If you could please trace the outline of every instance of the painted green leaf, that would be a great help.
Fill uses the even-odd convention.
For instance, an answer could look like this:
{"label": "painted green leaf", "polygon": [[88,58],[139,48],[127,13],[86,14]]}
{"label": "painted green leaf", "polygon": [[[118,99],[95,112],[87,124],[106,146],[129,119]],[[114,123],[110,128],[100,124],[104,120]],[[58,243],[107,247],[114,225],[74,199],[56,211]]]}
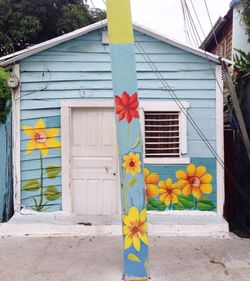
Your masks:
{"label": "painted green leaf", "polygon": [[166,209],[166,205],[165,204],[161,204],[160,206],[159,204],[157,210],[162,211],[164,211]]}
{"label": "painted green leaf", "polygon": [[45,195],[47,200],[52,201],[56,200],[61,197],[61,192],[59,192],[57,188],[54,186],[49,186],[46,188]]}
{"label": "painted green leaf", "polygon": [[137,177],[133,178],[129,181],[128,186],[128,188],[130,188],[137,182],[137,178],[135,178]]}
{"label": "painted green leaf", "polygon": [[185,209],[181,203],[179,202],[177,202],[177,203],[173,205],[173,210],[185,210]]}
{"label": "painted green leaf", "polygon": [[48,165],[46,168],[47,177],[50,178],[55,178],[59,173],[60,175],[61,169],[59,166],[55,165]]}
{"label": "painted green leaf", "polygon": [[140,264],[141,261],[137,256],[133,254],[129,254],[128,257],[129,260],[135,262],[139,262]]}
{"label": "painted green leaf", "polygon": [[40,182],[36,180],[32,179],[30,180],[24,181],[26,182],[22,185],[22,189],[26,190],[27,191],[35,191],[39,189],[40,187]]}
{"label": "painted green leaf", "polygon": [[194,206],[194,199],[193,195],[186,196],[181,194],[181,195],[178,196],[179,203],[183,206],[184,209],[192,209]]}
{"label": "painted green leaf", "polygon": [[144,263],[144,266],[147,273],[148,271],[148,261],[149,261],[148,257],[147,257]]}
{"label": "painted green leaf", "polygon": [[161,202],[156,200],[152,198],[148,198],[147,210],[153,210],[164,211],[166,208],[166,206],[164,202]]}
{"label": "painted green leaf", "polygon": [[154,207],[150,204],[148,203],[146,206],[147,210],[154,210]]}
{"label": "painted green leaf", "polygon": [[140,140],[141,139],[137,136],[136,140],[133,146],[132,145],[132,149],[136,148],[138,145]]}
{"label": "painted green leaf", "polygon": [[148,198],[148,203],[154,207],[158,207],[158,205],[159,201],[156,201],[156,200],[152,198]]}
{"label": "painted green leaf", "polygon": [[208,199],[203,197],[204,198],[199,199],[197,205],[197,209],[201,211],[210,211],[216,208],[216,207],[212,201]]}

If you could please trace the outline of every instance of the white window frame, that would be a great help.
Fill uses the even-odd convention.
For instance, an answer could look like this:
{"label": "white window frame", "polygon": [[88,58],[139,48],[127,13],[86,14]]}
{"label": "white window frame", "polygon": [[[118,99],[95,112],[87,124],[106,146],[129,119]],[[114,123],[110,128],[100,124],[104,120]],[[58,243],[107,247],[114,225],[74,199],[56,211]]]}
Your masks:
{"label": "white window frame", "polygon": [[[145,164],[190,164],[190,159],[187,155],[187,118],[185,113],[189,107],[189,103],[183,100],[181,103],[183,110],[181,110],[179,106],[174,102],[168,101],[162,101],[140,100],[140,109],[141,129],[143,141],[143,156]],[[147,112],[154,111],[156,112],[159,111],[170,112],[179,112],[180,138],[180,157],[153,158],[145,157],[145,127],[144,112]]]}

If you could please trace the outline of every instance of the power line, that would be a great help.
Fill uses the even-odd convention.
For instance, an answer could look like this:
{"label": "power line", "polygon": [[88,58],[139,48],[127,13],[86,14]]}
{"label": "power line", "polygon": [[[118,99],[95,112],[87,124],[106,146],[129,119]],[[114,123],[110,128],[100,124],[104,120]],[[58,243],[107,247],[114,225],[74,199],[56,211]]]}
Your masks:
{"label": "power line", "polygon": [[217,39],[213,26],[209,10],[207,4],[206,0],[204,0],[204,2],[209,19],[210,23],[210,24],[212,28],[212,30],[214,37],[217,47],[218,47],[218,43]]}
{"label": "power line", "polygon": [[[171,87],[158,69],[152,61],[141,45],[138,41],[135,41],[136,45],[143,51],[143,53],[138,49],[140,53],[141,54],[142,54],[145,60],[153,71],[157,73],[156,74],[165,89],[168,90],[171,96],[178,106],[183,114],[186,116],[190,123],[198,134],[209,150],[215,158],[219,164],[228,176],[231,181],[239,190],[241,194],[248,204],[250,205],[250,201],[249,198],[244,195],[238,185],[231,173],[224,165],[223,161],[220,157],[217,152],[212,146],[195,121],[190,114],[186,111],[178,97],[176,95],[174,91]],[[193,30],[196,31],[197,35],[196,39],[197,41],[197,36],[201,42],[201,40],[189,9],[187,4],[185,0],[184,1],[185,5],[187,9],[188,14],[191,24]],[[223,92],[218,81],[215,73],[207,54],[205,50],[204,51],[204,52],[207,58],[207,60],[210,65],[212,71],[219,86],[219,88],[222,94],[223,94]],[[91,0],[91,1],[94,7],[93,1]],[[102,25],[104,29],[104,25],[102,24]],[[195,36],[195,31],[194,34]]]}

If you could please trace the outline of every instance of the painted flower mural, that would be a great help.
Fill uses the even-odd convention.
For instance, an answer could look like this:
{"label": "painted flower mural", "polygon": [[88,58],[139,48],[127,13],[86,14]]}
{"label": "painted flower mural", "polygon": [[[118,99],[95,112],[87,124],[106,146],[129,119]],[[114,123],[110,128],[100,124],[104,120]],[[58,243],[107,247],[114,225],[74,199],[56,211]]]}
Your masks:
{"label": "painted flower mural", "polygon": [[197,167],[193,164],[189,164],[187,167],[187,171],[180,170],[176,172],[176,176],[179,180],[177,184],[178,184],[181,189],[182,187],[182,193],[187,196],[191,194],[196,198],[199,199],[203,196],[203,193],[208,194],[212,193],[212,185],[211,183],[212,179],[212,175],[208,173],[206,173],[206,167],[204,166],[199,166]]}
{"label": "painted flower mural", "polygon": [[116,96],[115,95],[116,107],[116,114],[120,115],[119,116],[118,120],[121,121],[124,119],[129,123],[131,123],[132,119],[135,118],[139,118],[138,107],[139,105],[137,93],[135,93],[131,96],[129,96],[127,92],[123,92],[122,97]]}
{"label": "painted flower mural", "polygon": [[134,154],[135,153],[131,152],[127,155],[124,155],[123,158],[124,162],[122,163],[122,167],[126,169],[126,173],[130,173],[131,175],[135,175],[136,173],[140,173],[141,171],[141,166],[140,155],[138,153]]}
{"label": "painted flower mural", "polygon": [[148,245],[147,227],[146,216],[146,209],[143,209],[140,213],[139,210],[135,207],[131,207],[128,213],[128,215],[123,215],[123,224],[124,222],[123,231],[124,236],[125,234],[124,244],[124,248],[126,249],[130,248],[133,244],[134,247],[137,252],[140,252],[141,246],[141,242],[142,242],[147,245]]}
{"label": "painted flower mural", "polygon": [[144,169],[144,179],[146,186],[146,203],[148,203],[148,198],[150,197],[154,198],[158,196],[159,194],[159,190],[157,186],[157,184],[159,180],[159,175],[156,173],[150,173],[149,169],[145,168]]}
{"label": "painted flower mural", "polygon": [[46,129],[46,127],[42,119],[39,119],[35,125],[34,127],[28,126],[22,126],[22,128],[25,133],[30,139],[26,147],[26,154],[32,153],[31,152],[36,149],[39,149],[43,156],[47,156],[48,154],[48,149],[51,148],[60,148],[60,143],[58,140],[54,139],[58,134],[59,133],[59,129],[58,128],[54,128]]}
{"label": "painted flower mural", "polygon": [[[210,211],[215,209],[216,207],[213,201],[209,198],[205,197],[206,194],[211,194],[213,190],[212,181],[213,177],[207,170],[205,166],[196,166],[193,164],[189,164],[186,168],[186,170],[177,169],[180,167],[176,165],[176,169],[173,173],[174,168],[172,166],[172,173],[176,175],[175,181],[170,177],[161,179],[160,175],[152,172],[147,168],[144,169],[144,176],[146,187],[147,199],[146,197],[147,210],[156,211],[164,211],[168,207],[169,210],[191,210]],[[156,194],[155,184],[158,185],[158,194]],[[150,182],[150,188],[147,187]],[[155,186],[152,188],[151,183]],[[149,175],[155,175],[152,177]]]}
{"label": "painted flower mural", "polygon": [[169,178],[165,180],[167,181],[159,181],[159,194],[161,195],[159,200],[163,202],[165,202],[165,204],[171,208],[171,204],[173,203],[177,203],[178,201],[178,195],[182,194],[181,193],[181,191],[176,183],[173,183],[172,179]]}
{"label": "painted flower mural", "polygon": [[40,193],[32,196],[34,206],[31,208],[37,211],[44,211],[49,209],[49,202],[54,201],[61,197],[61,194],[55,185],[44,185],[44,174],[46,174],[47,179],[50,180],[55,178],[59,175],[61,171],[61,167],[53,164],[48,165],[44,168],[44,157],[48,157],[49,149],[60,149],[61,145],[59,141],[54,137],[57,137],[59,133],[59,128],[46,128],[46,126],[42,119],[39,119],[36,123],[34,127],[30,126],[22,126],[22,129],[29,138],[29,140],[26,146],[25,155],[29,155],[32,151],[37,150],[39,151],[40,169],[40,179],[33,178],[25,181],[22,186],[22,189],[29,192],[34,192],[38,191]]}

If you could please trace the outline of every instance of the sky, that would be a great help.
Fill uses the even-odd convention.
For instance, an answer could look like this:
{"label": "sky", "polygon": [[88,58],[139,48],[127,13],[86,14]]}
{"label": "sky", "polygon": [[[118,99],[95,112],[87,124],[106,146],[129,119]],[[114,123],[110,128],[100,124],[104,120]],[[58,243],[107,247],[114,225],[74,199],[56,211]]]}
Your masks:
{"label": "sky", "polygon": [[[133,21],[150,28],[169,37],[181,42],[190,44],[186,40],[182,10],[180,0],[131,0],[131,5]],[[195,15],[192,9],[191,2],[192,2],[194,6],[204,32],[206,34],[211,30],[211,26],[204,1],[205,0],[185,0],[189,6],[189,10],[193,12],[193,18],[195,21]],[[219,16],[224,16],[229,9],[229,5],[232,0],[206,0],[206,1],[213,25],[215,23]],[[105,0],[92,0],[95,7],[105,9]],[[200,29],[200,37],[204,38]],[[196,26],[198,30],[199,26],[196,20]],[[92,1],[89,1],[90,6]]]}

